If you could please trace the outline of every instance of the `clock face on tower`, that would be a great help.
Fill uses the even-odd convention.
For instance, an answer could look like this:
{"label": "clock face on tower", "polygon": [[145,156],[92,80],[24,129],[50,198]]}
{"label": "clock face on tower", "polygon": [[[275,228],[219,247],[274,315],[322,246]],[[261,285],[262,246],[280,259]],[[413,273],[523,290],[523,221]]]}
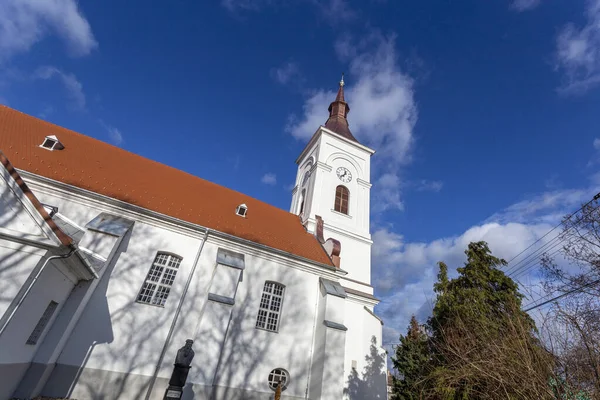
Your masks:
{"label": "clock face on tower", "polygon": [[352,180],[352,176],[351,172],[347,169],[343,167],[339,167],[336,171],[338,178],[343,182],[347,183],[351,181]]}

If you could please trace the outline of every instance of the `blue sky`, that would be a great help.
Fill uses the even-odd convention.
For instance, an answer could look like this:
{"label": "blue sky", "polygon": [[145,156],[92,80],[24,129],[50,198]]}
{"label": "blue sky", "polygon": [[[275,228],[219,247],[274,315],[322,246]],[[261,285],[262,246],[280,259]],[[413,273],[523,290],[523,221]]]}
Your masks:
{"label": "blue sky", "polygon": [[350,104],[349,125],[359,140],[378,150],[373,159],[373,283],[382,303],[377,309],[386,321],[384,342],[394,341],[412,312],[425,317],[436,272],[435,261],[446,260],[453,268],[461,264],[468,241],[487,239],[495,253],[509,259],[544,233],[564,215],[591,197],[599,188],[600,133],[600,0],[578,1],[538,0],[393,1],[389,0],[230,0],[198,2],[180,0],[153,2],[130,1],[0,0],[0,101],[12,107],[246,193],[287,210],[297,157],[309,137],[325,119],[342,71],[346,71],[346,97]]}

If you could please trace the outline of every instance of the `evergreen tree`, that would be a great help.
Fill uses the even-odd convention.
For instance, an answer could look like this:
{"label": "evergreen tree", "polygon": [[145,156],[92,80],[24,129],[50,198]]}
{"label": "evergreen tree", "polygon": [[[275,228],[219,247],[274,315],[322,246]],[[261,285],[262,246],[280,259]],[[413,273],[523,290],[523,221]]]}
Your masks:
{"label": "evergreen tree", "polygon": [[437,282],[434,287],[437,297],[432,315],[429,320],[431,357],[427,367],[427,376],[424,384],[428,398],[445,399],[495,399],[500,398],[523,399],[537,399],[552,398],[552,392],[548,384],[552,367],[550,359],[534,337],[535,323],[520,307],[523,296],[519,293],[517,284],[500,270],[507,262],[492,255],[486,242],[470,243],[466,251],[467,261],[463,267],[457,269],[459,276],[449,281],[446,264],[439,263],[440,271]]}
{"label": "evergreen tree", "polygon": [[392,400],[415,400],[420,398],[419,393],[419,385],[424,377],[424,373],[429,357],[427,338],[423,326],[419,325],[414,315],[412,315],[406,336],[400,335],[400,345],[396,348],[395,357],[392,357],[393,366],[402,376],[393,378],[394,382]]}

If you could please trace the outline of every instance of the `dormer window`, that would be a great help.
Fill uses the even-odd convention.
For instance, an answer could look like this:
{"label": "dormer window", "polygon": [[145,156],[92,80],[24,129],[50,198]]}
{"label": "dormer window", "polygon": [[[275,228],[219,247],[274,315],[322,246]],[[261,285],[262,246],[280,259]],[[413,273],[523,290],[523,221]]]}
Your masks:
{"label": "dormer window", "polygon": [[46,136],[40,147],[44,148],[48,150],[61,150],[65,148],[55,135],[50,135],[52,136]]}
{"label": "dormer window", "polygon": [[238,216],[245,217],[247,213],[248,207],[245,205],[247,204],[242,204],[236,207],[236,213]]}

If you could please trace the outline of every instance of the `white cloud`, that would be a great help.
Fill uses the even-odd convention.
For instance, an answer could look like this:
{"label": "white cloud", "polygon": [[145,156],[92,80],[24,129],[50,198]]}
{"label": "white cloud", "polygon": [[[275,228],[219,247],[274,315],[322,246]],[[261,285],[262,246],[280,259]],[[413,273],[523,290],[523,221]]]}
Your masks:
{"label": "white cloud", "polygon": [[53,66],[45,66],[37,69],[33,75],[33,79],[40,79],[47,80],[56,77],[61,81],[67,93],[69,100],[70,107],[76,110],[85,110],[86,100],[82,85],[77,79],[75,75],[71,73],[66,73]]}
{"label": "white cloud", "polygon": [[109,136],[114,144],[118,145],[122,144],[124,139],[123,138],[122,134],[117,128],[113,127],[109,127],[108,130]]}
{"label": "white cloud", "polygon": [[596,150],[600,150],[600,140],[599,138],[595,138],[593,142],[593,145]]}
{"label": "white cloud", "polygon": [[511,8],[515,10],[520,12],[530,10],[536,8],[541,2],[541,0],[514,0],[512,4],[511,3]]}
{"label": "white cloud", "polygon": [[349,3],[345,0],[331,0],[327,1],[317,0],[313,0],[313,3],[317,6],[320,11],[322,15],[330,24],[335,25],[342,22],[346,22],[355,18],[357,15],[356,11],[351,8]]}
{"label": "white cloud", "polygon": [[302,5],[307,4],[312,6],[318,11],[319,15],[331,25],[336,25],[341,22],[346,22],[357,17],[357,12],[351,8],[348,0],[221,0],[221,5],[233,14],[237,14],[245,12],[256,12],[268,7],[279,7],[289,5]]}
{"label": "white cloud", "polygon": [[75,0],[1,0],[0,5],[0,62],[6,60],[17,53],[26,51],[48,34],[56,34],[64,40],[70,53],[76,56],[86,55],[98,46],[88,22],[81,12]]}
{"label": "white cloud", "polygon": [[264,184],[270,185],[274,185],[277,183],[276,174],[272,173],[267,173],[262,176],[261,181]]}
{"label": "white cloud", "polygon": [[373,197],[372,212],[379,213],[391,209],[404,210],[404,204],[401,198],[401,185],[399,176],[395,173],[385,173],[379,177],[375,183],[374,188]]}
{"label": "white cloud", "polygon": [[564,72],[564,84],[559,90],[564,93],[582,93],[596,85],[600,84],[600,0],[588,0],[586,10],[587,23],[582,27],[578,27],[573,24],[569,24],[562,29],[558,36],[556,52],[557,68]]}
{"label": "white cloud", "polygon": [[258,10],[267,5],[273,4],[273,1],[269,0],[222,0],[221,2],[222,6],[229,10],[230,12],[247,11],[254,11]]}
{"label": "white cloud", "polygon": [[124,142],[124,138],[121,131],[115,127],[108,124],[102,119],[98,119],[98,123],[106,130],[110,139],[112,143],[116,145],[120,145]]}
{"label": "white cloud", "polygon": [[[395,49],[395,36],[385,37],[376,31],[361,40],[346,38],[335,43],[336,52],[341,60],[348,63],[350,75],[346,80],[345,95],[351,109],[348,118],[351,130],[359,141],[377,150],[374,160],[374,168],[378,183],[374,186],[373,203],[376,212],[393,209],[402,209],[399,173],[399,167],[411,161],[410,152],[413,141],[413,129],[417,119],[417,109],[414,99],[413,80],[400,69]],[[324,124],[328,116],[327,108],[336,95],[332,90],[317,89],[312,91],[304,103],[302,115],[290,117],[286,130],[298,139],[305,140],[310,138],[319,125]]]}
{"label": "white cloud", "polygon": [[374,277],[373,284],[378,295],[382,297],[382,303],[377,306],[377,312],[384,318],[386,325],[395,330],[404,332],[411,315],[416,314],[423,322],[429,314],[434,300],[433,285],[437,278],[438,269],[437,262],[442,261],[448,263],[450,275],[456,275],[456,268],[462,265],[465,260],[464,251],[470,242],[482,240],[487,241],[494,255],[510,259],[551,229],[551,225],[545,224],[530,225],[515,223],[502,224],[494,223],[473,226],[461,235],[435,240],[429,243],[405,243],[402,236],[385,229],[379,229],[373,233],[373,259]]}
{"label": "white cloud", "polygon": [[439,181],[421,180],[416,185],[415,190],[420,191],[425,191],[440,192],[443,187],[443,182]]}
{"label": "white cloud", "polygon": [[291,80],[300,76],[300,70],[297,64],[292,61],[288,61],[279,67],[271,69],[271,75],[273,79],[279,83],[284,85],[290,82]]}
{"label": "white cloud", "polygon": [[533,197],[529,199],[518,202],[508,207],[504,210],[491,216],[487,221],[502,222],[500,223],[513,222],[535,222],[558,223],[563,216],[570,211],[578,208],[584,202],[588,200],[597,192],[598,186],[594,185],[586,189],[570,189],[549,191]]}
{"label": "white cloud", "polygon": [[[429,314],[434,297],[433,284],[437,278],[438,269],[437,262],[442,261],[448,263],[450,275],[456,275],[456,268],[462,265],[466,259],[464,252],[470,242],[482,240],[487,241],[494,255],[510,260],[546,234],[567,213],[573,211],[594,195],[596,187],[587,189],[574,189],[544,193],[510,206],[482,223],[471,227],[460,235],[438,239],[428,243],[418,242],[406,242],[403,236],[386,228],[376,229],[372,236],[374,242],[372,250],[373,282],[377,294],[382,300],[376,311],[383,317],[388,328],[384,343],[397,342],[397,332],[404,333],[411,315],[415,314],[423,322]],[[551,242],[560,231],[558,230],[539,241],[536,245],[509,264],[506,271],[513,272],[521,266],[533,267],[523,273],[517,273],[518,280],[525,285],[526,294],[538,299],[541,293],[536,293],[531,287],[539,282],[535,268],[537,264],[518,263],[534,251]],[[524,303],[530,303],[532,299],[527,299]]]}
{"label": "white cloud", "polygon": [[50,105],[45,105],[42,110],[38,115],[40,118],[45,119],[49,116],[54,113],[54,108]]}

